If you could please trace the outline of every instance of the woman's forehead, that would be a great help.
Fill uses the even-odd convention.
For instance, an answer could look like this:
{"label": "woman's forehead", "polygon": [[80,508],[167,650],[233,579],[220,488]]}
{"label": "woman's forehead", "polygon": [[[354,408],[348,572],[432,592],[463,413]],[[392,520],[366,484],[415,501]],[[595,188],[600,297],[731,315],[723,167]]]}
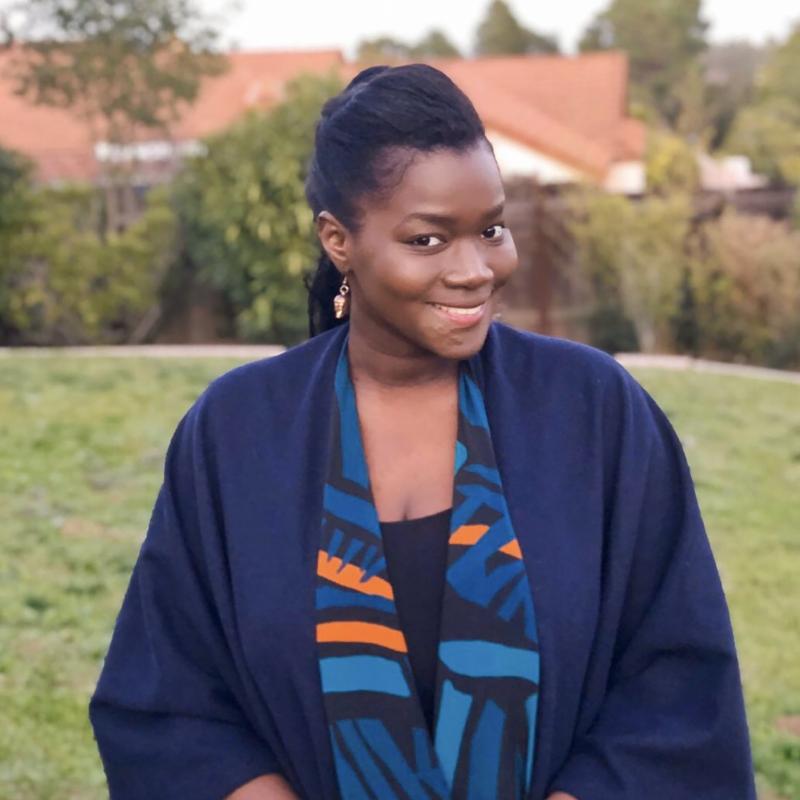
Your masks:
{"label": "woman's forehead", "polygon": [[481,144],[464,151],[449,149],[415,153],[404,167],[399,182],[376,203],[368,202],[365,211],[390,218],[397,223],[415,215],[446,216],[461,220],[484,214],[504,201],[504,192],[501,178],[493,154],[487,146]]}

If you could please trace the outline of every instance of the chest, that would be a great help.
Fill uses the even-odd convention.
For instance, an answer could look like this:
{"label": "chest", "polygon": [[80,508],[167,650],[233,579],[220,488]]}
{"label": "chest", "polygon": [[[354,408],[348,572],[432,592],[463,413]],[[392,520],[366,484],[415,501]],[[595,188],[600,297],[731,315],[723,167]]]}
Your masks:
{"label": "chest", "polygon": [[456,393],[451,393],[426,394],[416,398],[408,398],[403,402],[389,401],[378,395],[366,395],[358,400],[360,424],[373,499],[381,521],[428,516],[452,505],[454,458],[458,419]]}

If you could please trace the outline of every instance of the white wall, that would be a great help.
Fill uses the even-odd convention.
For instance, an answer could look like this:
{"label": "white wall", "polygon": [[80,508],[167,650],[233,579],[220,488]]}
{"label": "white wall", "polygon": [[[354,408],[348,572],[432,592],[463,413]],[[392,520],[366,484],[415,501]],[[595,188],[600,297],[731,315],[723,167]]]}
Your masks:
{"label": "white wall", "polygon": [[494,148],[495,154],[503,177],[527,176],[536,177],[540,183],[558,183],[580,181],[583,177],[582,173],[564,164],[495,131],[487,128],[487,136]]}
{"label": "white wall", "polygon": [[643,161],[625,161],[612,164],[604,182],[603,187],[609,192],[623,194],[642,194],[646,189],[646,182],[645,167]]}

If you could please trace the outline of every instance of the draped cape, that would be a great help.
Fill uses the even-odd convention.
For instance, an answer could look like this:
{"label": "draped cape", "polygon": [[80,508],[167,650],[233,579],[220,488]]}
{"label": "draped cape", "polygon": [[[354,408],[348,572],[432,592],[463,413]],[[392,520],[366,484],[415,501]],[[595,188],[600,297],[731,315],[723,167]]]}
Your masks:
{"label": "draped cape", "polygon": [[[702,521],[683,447],[663,411],[629,373],[609,356],[586,345],[520,331],[495,321],[480,352],[468,361],[484,403],[498,473],[534,603],[540,680],[532,774],[526,800],[542,800],[558,789],[584,800],[668,800],[693,797],[709,800],[756,800],[738,661],[725,596]],[[345,324],[271,358],[236,367],[211,383],[179,422],[166,452],[164,476],[88,711],[113,800],[219,800],[257,775],[279,771],[302,799],[334,800],[340,796],[319,665],[317,588],[324,496],[334,438],[336,368],[348,328]]]}

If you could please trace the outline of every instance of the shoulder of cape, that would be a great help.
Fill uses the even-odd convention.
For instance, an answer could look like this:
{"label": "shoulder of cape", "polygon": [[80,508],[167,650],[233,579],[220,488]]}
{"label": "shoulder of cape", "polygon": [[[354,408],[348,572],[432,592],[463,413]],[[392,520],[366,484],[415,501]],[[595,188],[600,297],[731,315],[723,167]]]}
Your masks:
{"label": "shoulder of cape", "polygon": [[504,323],[494,322],[482,354],[482,368],[492,374],[502,374],[510,384],[516,384],[523,392],[532,386],[545,384],[559,387],[559,391],[600,393],[621,399],[623,395],[643,391],[634,377],[610,354],[590,345],[562,338],[514,328]]}
{"label": "shoulder of cape", "polygon": [[565,339],[516,329],[501,323],[494,323],[481,361],[485,380],[492,381],[493,391],[513,395],[513,402],[505,406],[512,413],[522,412],[538,400],[539,406],[570,420],[575,425],[591,420],[603,427],[604,438],[617,451],[623,439],[636,444],[625,452],[643,457],[652,447],[679,450],[680,441],[670,419],[657,402],[630,372],[611,355],[592,346]]}
{"label": "shoulder of cape", "polygon": [[[577,393],[619,407],[650,398],[630,373],[609,354],[590,345],[566,339],[522,330],[494,321],[477,360],[485,379],[498,382],[502,391],[511,391],[526,395],[532,388],[544,386],[572,398]],[[192,407],[199,414],[231,418],[242,417],[255,408],[295,409],[312,393],[320,399],[319,390],[327,380],[332,385],[337,357],[348,326],[340,326],[289,348],[278,355],[242,364],[227,371],[211,382]]]}
{"label": "shoulder of cape", "polygon": [[297,344],[276,355],[260,359],[237,366],[225,372],[212,381],[197,401],[214,408],[231,404],[245,409],[248,403],[282,400],[291,400],[294,395],[299,399],[325,376],[326,371],[332,373],[343,337],[343,325]]}

